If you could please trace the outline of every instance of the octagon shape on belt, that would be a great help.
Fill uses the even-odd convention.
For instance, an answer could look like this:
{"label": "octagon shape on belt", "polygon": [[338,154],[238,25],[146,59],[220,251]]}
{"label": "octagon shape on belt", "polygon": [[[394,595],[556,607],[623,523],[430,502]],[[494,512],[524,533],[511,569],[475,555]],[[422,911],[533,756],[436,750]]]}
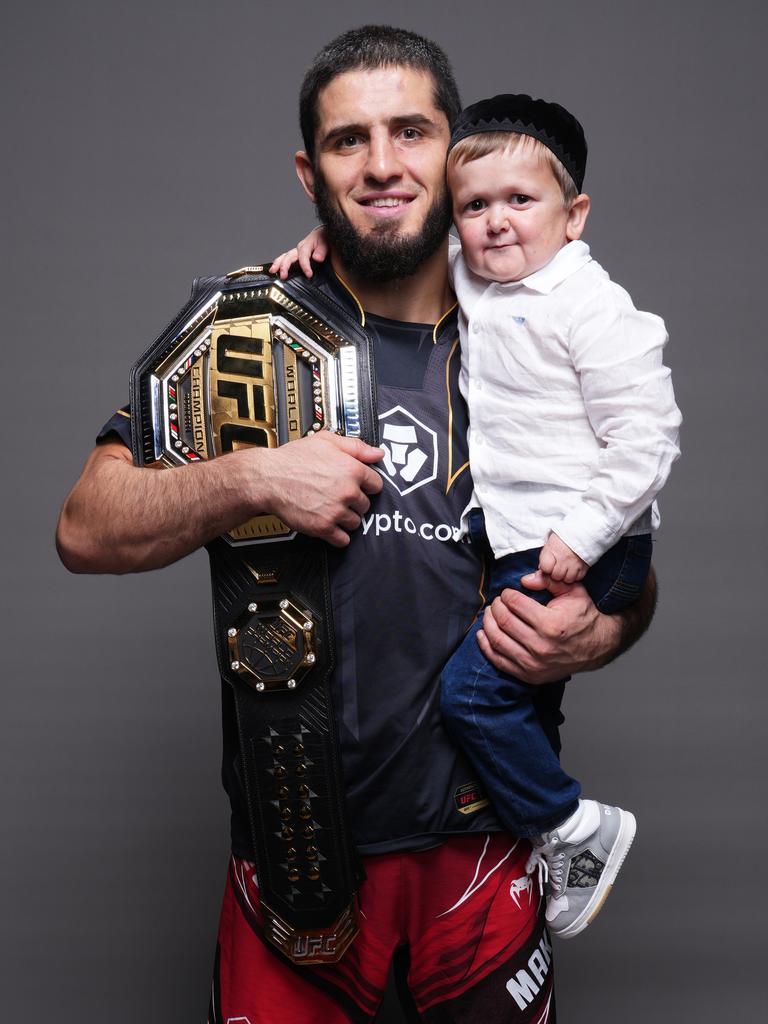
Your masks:
{"label": "octagon shape on belt", "polygon": [[[305,305],[285,283],[262,276],[260,286],[242,288],[237,285],[217,290],[189,312],[189,316],[165,334],[134,369],[143,465],[158,462],[170,467],[202,461],[247,447],[272,448],[323,429],[354,436],[363,435],[360,413],[360,379],[355,347],[336,330],[312,312],[309,299]],[[276,516],[264,514],[227,533],[230,544],[292,537],[290,528]]]}
{"label": "octagon shape on belt", "polygon": [[280,689],[295,689],[316,661],[313,631],[314,623],[310,614],[299,607],[290,596],[281,599],[252,601],[248,607],[232,624],[227,631],[230,668],[258,692]]}

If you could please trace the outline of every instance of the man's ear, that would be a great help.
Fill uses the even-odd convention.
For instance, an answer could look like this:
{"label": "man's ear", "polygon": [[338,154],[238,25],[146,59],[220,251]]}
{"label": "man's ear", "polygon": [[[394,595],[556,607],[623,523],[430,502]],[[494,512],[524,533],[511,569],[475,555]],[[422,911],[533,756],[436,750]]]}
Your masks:
{"label": "man's ear", "polygon": [[295,169],[300,182],[305,192],[311,201],[315,202],[315,176],[313,164],[311,160],[305,151],[298,151],[295,155]]}
{"label": "man's ear", "polygon": [[584,230],[591,203],[589,196],[584,193],[580,193],[576,198],[570,208],[566,225],[566,236],[569,241],[581,239],[580,238]]}

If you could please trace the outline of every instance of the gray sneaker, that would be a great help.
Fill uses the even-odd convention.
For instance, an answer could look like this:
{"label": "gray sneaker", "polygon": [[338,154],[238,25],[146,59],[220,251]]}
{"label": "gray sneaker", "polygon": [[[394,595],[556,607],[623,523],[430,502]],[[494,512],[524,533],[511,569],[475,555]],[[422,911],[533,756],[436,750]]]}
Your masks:
{"label": "gray sneaker", "polygon": [[547,882],[546,920],[551,933],[561,938],[570,938],[584,930],[596,916],[609,893],[634,838],[636,830],[636,820],[630,812],[589,800],[582,802],[581,825],[571,829],[567,840],[561,837],[557,829],[543,835],[535,843],[527,865],[528,874],[538,870],[540,889],[543,881]]}

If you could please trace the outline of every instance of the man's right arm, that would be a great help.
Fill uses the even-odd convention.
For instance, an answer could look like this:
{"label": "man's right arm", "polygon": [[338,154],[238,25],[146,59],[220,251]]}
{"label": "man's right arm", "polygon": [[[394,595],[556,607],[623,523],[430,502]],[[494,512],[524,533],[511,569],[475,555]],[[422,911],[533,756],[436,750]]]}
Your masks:
{"label": "man's right arm", "polygon": [[349,544],[349,531],[356,529],[370,504],[368,495],[380,492],[383,479],[368,465],[382,458],[382,451],[355,439],[324,432],[272,449],[243,449],[209,461],[165,471],[134,466],[128,449],[119,442],[103,443],[92,452],[77,483],[65,501],[58,523],[56,542],[60,557],[69,571],[119,573],[143,571],[169,565],[217,536],[257,515],[275,514],[295,530],[324,539],[338,548]]}

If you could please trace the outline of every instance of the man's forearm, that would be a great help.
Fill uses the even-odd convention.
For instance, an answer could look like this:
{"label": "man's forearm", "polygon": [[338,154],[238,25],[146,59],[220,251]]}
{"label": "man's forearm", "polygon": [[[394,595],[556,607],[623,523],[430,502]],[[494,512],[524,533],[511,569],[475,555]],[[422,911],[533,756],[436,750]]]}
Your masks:
{"label": "man's forearm", "polygon": [[243,483],[236,464],[227,464],[226,458],[170,471],[133,466],[128,450],[118,443],[101,446],[91,455],[81,477],[64,503],[57,532],[57,544],[63,563],[74,572],[133,572],[162,567],[179,559],[218,535],[248,519],[253,512],[249,509],[249,490]]}
{"label": "man's forearm", "polygon": [[81,476],[65,502],[57,528],[57,547],[62,561],[73,572],[135,572],[162,567],[181,558],[207,542],[258,515],[275,514],[293,530],[318,537],[337,547],[345,547],[370,505],[369,495],[380,492],[383,479],[371,466],[382,458],[382,451],[356,439],[322,431],[318,435],[303,438],[272,449],[248,447],[203,463],[168,470],[134,467],[129,450],[119,443],[104,444],[91,454]]}

